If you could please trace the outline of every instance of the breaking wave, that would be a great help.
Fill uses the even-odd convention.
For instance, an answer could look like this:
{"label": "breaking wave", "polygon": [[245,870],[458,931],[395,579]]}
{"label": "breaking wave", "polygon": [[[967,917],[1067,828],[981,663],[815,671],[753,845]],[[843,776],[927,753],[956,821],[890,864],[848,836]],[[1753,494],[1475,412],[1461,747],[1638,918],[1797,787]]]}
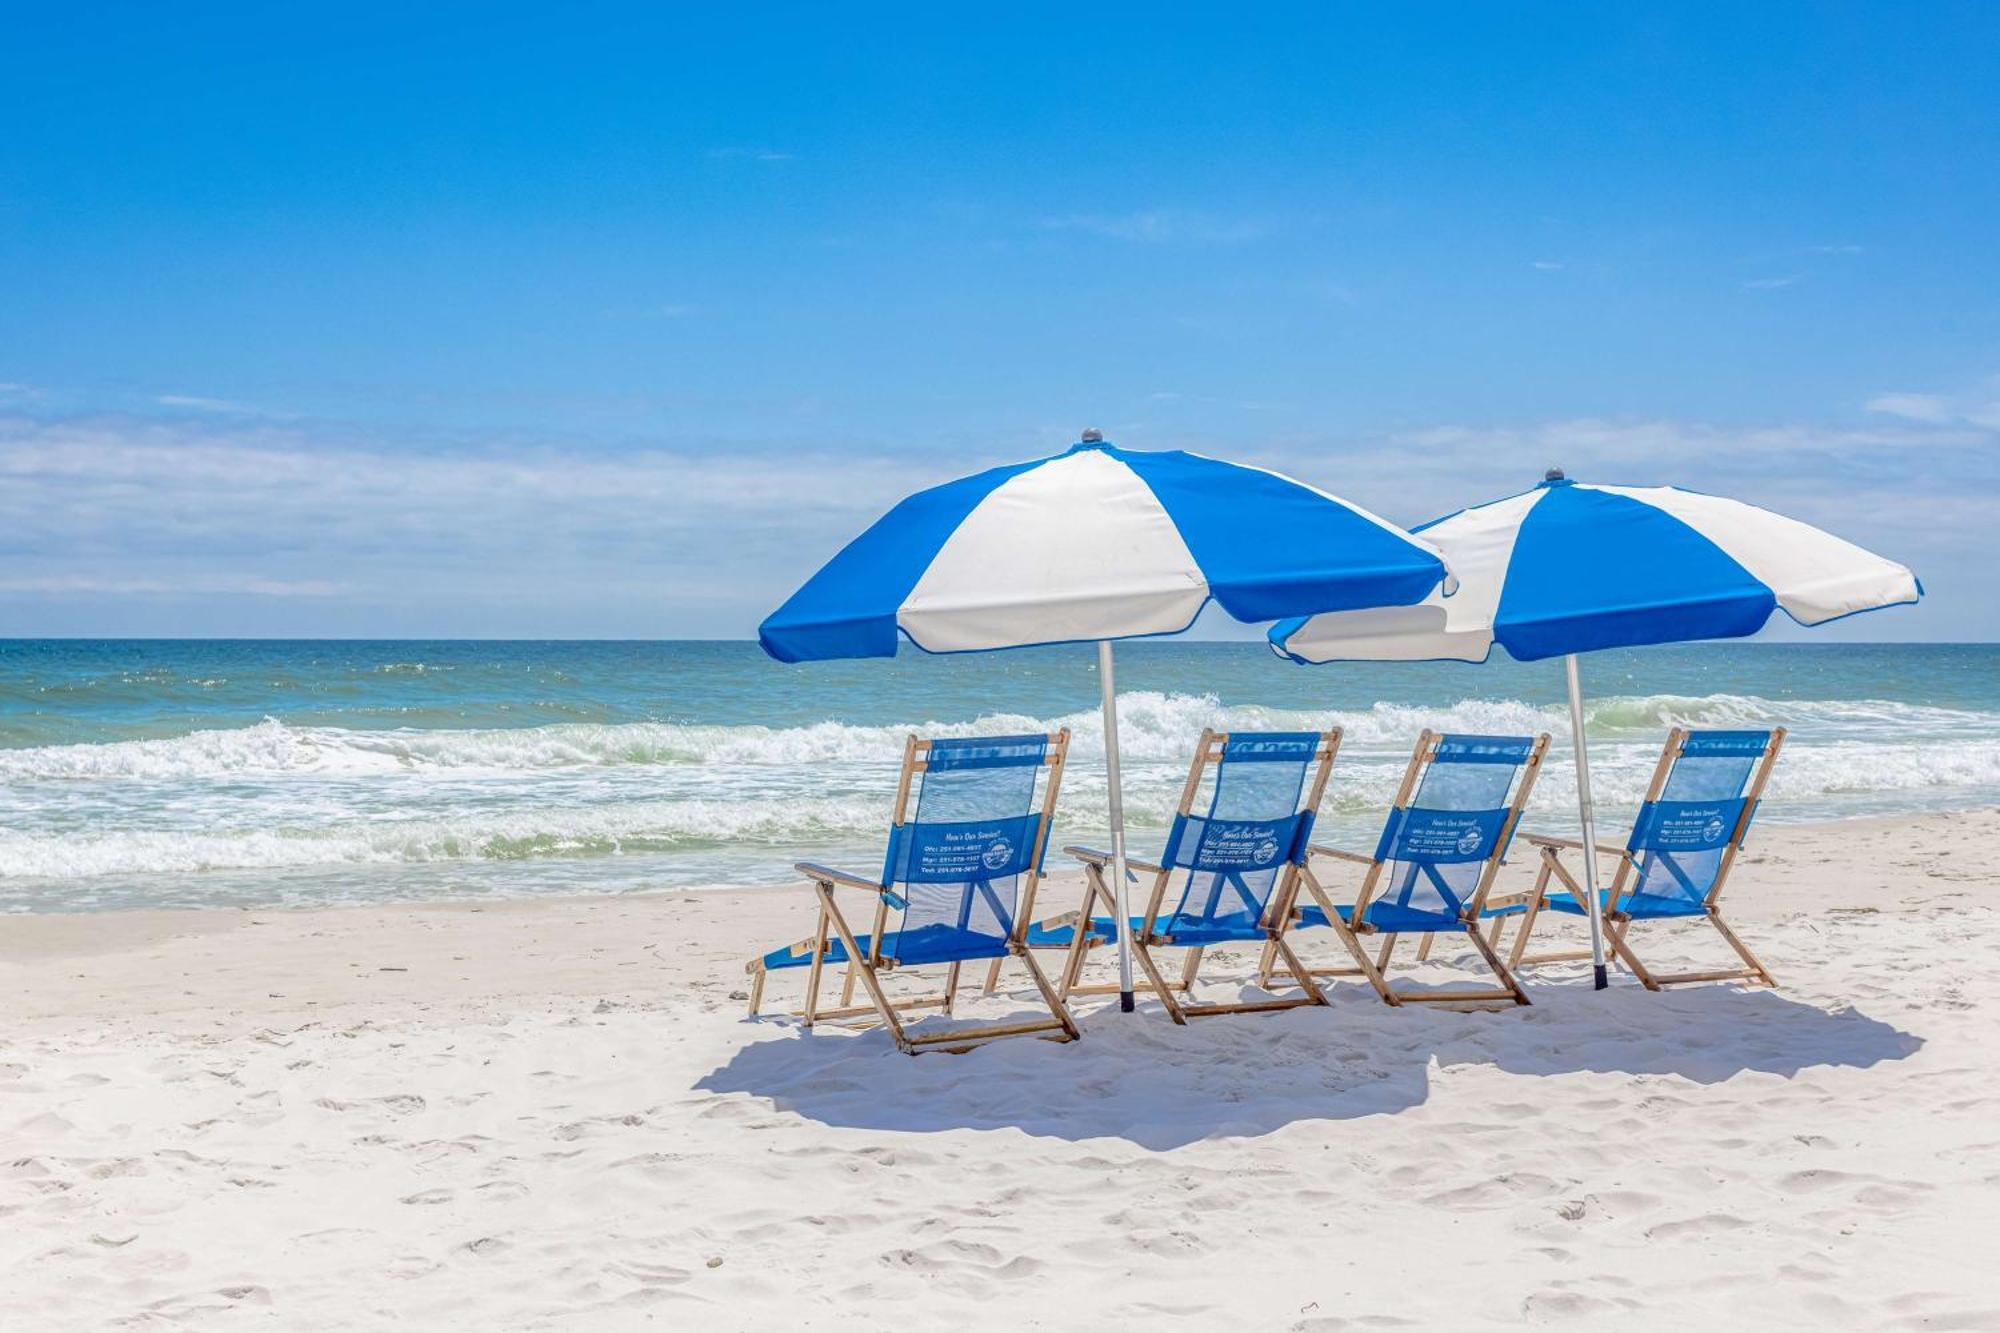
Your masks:
{"label": "breaking wave", "polygon": [[[126,779],[158,781],[279,774],[364,775],[376,773],[529,773],[565,769],[666,765],[804,765],[895,759],[907,735],[952,736],[1071,729],[1078,759],[1100,756],[1103,748],[1099,714],[1094,710],[1046,718],[994,713],[969,722],[918,721],[877,727],[830,721],[795,727],[727,726],[648,722],[612,724],[565,723],[513,729],[447,730],[361,730],[291,725],[271,718],[245,728],[196,731],[179,737],[0,750],[0,783]],[[1343,728],[1346,746],[1406,748],[1421,728],[1480,733],[1567,732],[1567,709],[1512,700],[1468,700],[1438,708],[1383,703],[1362,711],[1316,711],[1224,704],[1213,696],[1140,692],[1119,697],[1122,752],[1136,761],[1182,759],[1200,730]],[[1585,709],[1593,742],[1656,741],[1667,727],[1791,727],[1800,740],[1837,744],[1955,735],[1958,744],[2000,740],[2000,715],[1885,701],[1790,701],[1731,695],[1698,697],[1651,695],[1598,699]]]}
{"label": "breaking wave", "polygon": [[[167,890],[146,877],[296,871],[337,883],[344,867],[450,865],[551,874],[555,862],[608,868],[625,856],[648,883],[755,883],[785,879],[797,854],[826,855],[866,870],[880,854],[894,769],[907,734],[962,735],[1071,729],[1075,739],[1061,806],[1062,839],[1100,837],[1105,801],[1100,717],[1094,709],[1047,718],[995,713],[970,722],[869,725],[830,721],[788,728],[643,722],[469,730],[347,729],[266,721],[166,738],[0,750],[0,883],[87,903],[99,884],[131,883],[131,901],[152,901]],[[1668,727],[1791,727],[1794,739],[1774,774],[1766,820],[1809,820],[2000,801],[2000,715],[1878,700],[1795,701],[1722,694],[1608,697],[1590,704],[1593,769],[1607,826],[1630,815]],[[1575,800],[1564,707],[1475,698],[1440,708],[1384,703],[1366,709],[1326,712],[1226,704],[1207,694],[1137,692],[1119,698],[1129,819],[1145,839],[1165,824],[1200,730],[1343,728],[1345,738],[1321,825],[1335,841],[1371,841],[1420,729],[1512,734],[1548,730],[1557,737],[1530,812],[1535,821],[1559,821]]]}

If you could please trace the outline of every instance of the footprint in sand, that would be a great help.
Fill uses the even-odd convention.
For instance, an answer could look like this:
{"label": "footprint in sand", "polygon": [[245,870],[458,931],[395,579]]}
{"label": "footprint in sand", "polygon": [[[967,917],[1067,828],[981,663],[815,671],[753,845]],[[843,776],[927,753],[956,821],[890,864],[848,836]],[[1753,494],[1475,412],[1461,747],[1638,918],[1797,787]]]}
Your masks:
{"label": "footprint in sand", "polygon": [[1526,1321],[1532,1323],[1563,1322],[1624,1314],[1643,1308],[1643,1302],[1632,1298],[1604,1299],[1578,1291],[1565,1289],[1559,1286],[1529,1294],[1523,1303],[1522,1312]]}
{"label": "footprint in sand", "polygon": [[890,1267],[929,1273],[972,1272],[1013,1281],[1027,1279],[1040,1273],[1045,1268],[1041,1262],[1024,1255],[1007,1256],[993,1246],[981,1243],[952,1240],[940,1242],[920,1250],[900,1249],[885,1252],[879,1260]]}
{"label": "footprint in sand", "polygon": [[485,1183],[475,1187],[474,1192],[484,1199],[503,1201],[513,1201],[526,1197],[530,1192],[527,1186],[513,1180],[502,1180]]}
{"label": "footprint in sand", "polygon": [[1649,1239],[1666,1240],[1697,1239],[1742,1229],[1753,1225],[1746,1220],[1729,1214],[1714,1213],[1691,1218],[1661,1223],[1649,1228],[1645,1234]]}

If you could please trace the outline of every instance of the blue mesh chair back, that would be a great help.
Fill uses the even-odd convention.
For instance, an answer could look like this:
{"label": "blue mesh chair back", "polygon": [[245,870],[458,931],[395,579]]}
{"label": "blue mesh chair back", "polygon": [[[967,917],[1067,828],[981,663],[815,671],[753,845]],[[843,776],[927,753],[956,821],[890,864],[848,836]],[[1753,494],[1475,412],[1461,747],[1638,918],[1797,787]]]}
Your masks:
{"label": "blue mesh chair back", "polygon": [[1048,830],[1035,796],[1048,744],[1047,735],[931,739],[910,816],[893,829],[882,879],[902,911],[894,936],[883,940],[879,950],[903,964],[1004,956],[1020,912],[1023,881],[1031,871],[1039,872]]}
{"label": "blue mesh chair back", "polygon": [[1374,854],[1382,868],[1367,908],[1367,920],[1381,930],[1423,931],[1450,927],[1458,922],[1511,833],[1516,804],[1510,794],[1537,745],[1535,737],[1467,735],[1441,735],[1409,803],[1393,810]]}
{"label": "blue mesh chair back", "polygon": [[1689,731],[1657,796],[1642,806],[1627,844],[1637,868],[1617,907],[1635,916],[1699,915],[1725,864],[1726,852],[1739,841],[1754,811],[1746,795],[1755,769],[1771,745],[1771,730]]}
{"label": "blue mesh chair back", "polygon": [[1194,789],[1173,822],[1161,864],[1187,873],[1177,903],[1156,919],[1152,933],[1186,944],[1262,938],[1274,890],[1290,883],[1286,871],[1303,864],[1315,814],[1308,799],[1308,777],[1327,738],[1322,733],[1236,732],[1223,737],[1219,761],[1206,765],[1201,780],[1206,796],[1205,813],[1192,813],[1201,803],[1203,788]]}

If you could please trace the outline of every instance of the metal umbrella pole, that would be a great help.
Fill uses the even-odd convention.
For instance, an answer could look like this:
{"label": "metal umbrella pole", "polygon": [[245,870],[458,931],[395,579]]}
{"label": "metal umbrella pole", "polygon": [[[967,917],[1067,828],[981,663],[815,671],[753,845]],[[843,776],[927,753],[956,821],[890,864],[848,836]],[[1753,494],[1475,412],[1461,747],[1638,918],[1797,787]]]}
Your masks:
{"label": "metal umbrella pole", "polygon": [[1608,987],[1601,900],[1598,890],[1597,850],[1595,841],[1593,804],[1578,662],[1576,654],[1568,654],[1565,659],[1582,839],[1582,855],[1595,988],[1601,990]]}
{"label": "metal umbrella pole", "polygon": [[[1135,1010],[1134,988],[1131,955],[1131,925],[1128,904],[1127,869],[1112,642],[1101,639],[1097,646],[1108,785],[1108,796],[1118,956],[1121,1011],[1129,1013]],[[1078,929],[1083,930],[1088,923],[1079,921]]]}

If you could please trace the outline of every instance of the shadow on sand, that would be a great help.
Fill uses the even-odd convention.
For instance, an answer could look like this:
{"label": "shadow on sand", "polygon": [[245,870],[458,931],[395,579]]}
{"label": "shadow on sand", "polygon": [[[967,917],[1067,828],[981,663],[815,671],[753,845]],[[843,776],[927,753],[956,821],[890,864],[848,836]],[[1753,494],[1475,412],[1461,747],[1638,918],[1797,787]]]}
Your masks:
{"label": "shadow on sand", "polygon": [[1522,1077],[1580,1073],[1674,1076],[1709,1085],[1749,1072],[1790,1077],[1812,1067],[1864,1067],[1914,1054],[1923,1040],[1852,1009],[1830,1011],[1769,991],[1707,986],[1653,995],[1629,983],[1598,994],[1581,982],[1538,985],[1533,1008],[1469,1012],[1382,1005],[1355,985],[1334,988],[1331,1007],[1203,1018],[1177,1029],[1152,1005],[1129,1017],[1102,1008],[1080,1014],[1083,1041],[1066,1045],[1030,1039],[1000,1041],[961,1056],[905,1057],[880,1030],[811,1032],[773,1023],[773,1039],[753,1041],[696,1085],[699,1090],[767,1098],[775,1107],[832,1126],[911,1132],[1007,1128],[1064,1139],[1120,1138],[1159,1151],[1218,1136],[1263,1136],[1296,1121],[1339,1120],[1403,1111],[1426,1101],[1432,1069],[1485,1064]]}

